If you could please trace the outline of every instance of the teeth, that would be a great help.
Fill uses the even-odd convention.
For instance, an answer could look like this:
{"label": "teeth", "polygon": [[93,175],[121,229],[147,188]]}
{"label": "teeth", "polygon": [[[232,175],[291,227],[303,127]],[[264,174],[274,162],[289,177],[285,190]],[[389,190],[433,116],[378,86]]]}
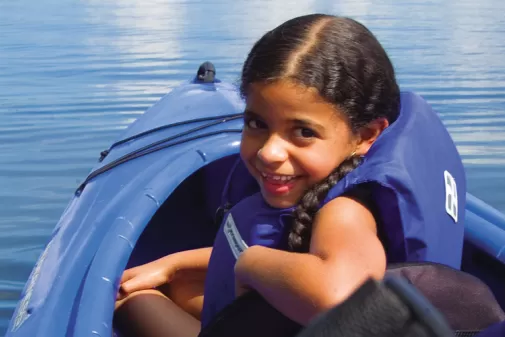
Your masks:
{"label": "teeth", "polygon": [[261,172],[262,177],[273,180],[278,181],[289,181],[296,177],[295,176],[277,175],[271,175]]}

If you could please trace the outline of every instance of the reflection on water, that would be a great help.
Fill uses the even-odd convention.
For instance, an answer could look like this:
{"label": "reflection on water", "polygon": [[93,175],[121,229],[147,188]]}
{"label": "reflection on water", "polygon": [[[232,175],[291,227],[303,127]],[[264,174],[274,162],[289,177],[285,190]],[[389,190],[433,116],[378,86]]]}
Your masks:
{"label": "reflection on water", "polygon": [[504,2],[500,0],[420,1],[349,1],[251,1],[155,0],[97,1],[19,0],[0,2],[0,336],[4,333],[7,323],[28,275],[73,191],[93,166],[100,152],[119,136],[120,132],[177,83],[192,77],[201,61],[213,60],[221,80],[236,81],[243,61],[253,42],[269,29],[292,17],[311,12],[327,12],[354,17],[369,27],[385,46],[394,62],[403,89],[413,90],[424,96],[437,110],[453,136],[465,162],[470,191],[505,212],[505,198],[501,192],[505,189],[505,133],[501,130],[505,125],[505,38]]}

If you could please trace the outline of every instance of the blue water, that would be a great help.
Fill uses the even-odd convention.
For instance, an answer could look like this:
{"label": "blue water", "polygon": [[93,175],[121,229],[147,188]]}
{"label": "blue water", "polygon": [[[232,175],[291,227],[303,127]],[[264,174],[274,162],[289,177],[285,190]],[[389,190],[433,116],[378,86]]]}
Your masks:
{"label": "blue water", "polygon": [[203,0],[18,0],[0,2],[0,337],[4,334],[21,290],[35,262],[73,191],[95,164],[100,151],[108,147],[130,123],[178,83],[193,76],[199,64],[206,60],[214,61],[221,80],[236,81],[242,63],[253,42],[267,30],[294,16],[312,12],[324,12],[351,16],[368,26],[386,47],[396,67],[400,84],[423,95],[437,109],[455,140],[467,167],[469,191],[500,210],[505,211],[505,33],[505,2],[501,0],[465,0],[413,1],[357,0],[349,1],[319,0],[304,1],[228,0],[213,1]]}

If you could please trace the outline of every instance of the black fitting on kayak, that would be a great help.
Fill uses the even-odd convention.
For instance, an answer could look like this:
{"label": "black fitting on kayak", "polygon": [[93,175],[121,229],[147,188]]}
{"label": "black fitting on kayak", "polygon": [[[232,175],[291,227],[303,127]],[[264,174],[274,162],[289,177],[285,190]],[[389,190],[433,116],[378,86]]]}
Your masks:
{"label": "black fitting on kayak", "polygon": [[109,150],[105,150],[101,152],[100,155],[99,162],[102,162],[109,153]]}
{"label": "black fitting on kayak", "polygon": [[197,75],[194,82],[210,83],[214,83],[215,81],[216,70],[214,65],[210,62],[208,61],[201,64],[198,70]]}

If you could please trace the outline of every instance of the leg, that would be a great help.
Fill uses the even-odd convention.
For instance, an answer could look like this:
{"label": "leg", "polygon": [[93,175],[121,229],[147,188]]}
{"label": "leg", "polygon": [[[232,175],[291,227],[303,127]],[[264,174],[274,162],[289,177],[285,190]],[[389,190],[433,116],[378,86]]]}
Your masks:
{"label": "leg", "polygon": [[145,290],[136,292],[122,300],[116,302],[114,322],[125,337],[134,336],[152,337],[157,336],[167,336],[196,337],[201,329],[199,321],[203,303],[205,272],[181,272],[173,281],[154,290]]}
{"label": "leg", "polygon": [[146,290],[134,293],[126,299],[117,304],[114,319],[114,323],[125,337],[168,337],[172,336],[177,337],[197,337],[200,331],[200,322],[182,309],[160,292],[156,290]]}
{"label": "leg", "polygon": [[190,314],[197,319],[200,320],[201,313],[203,305],[204,286],[206,273],[202,272],[191,271],[189,272],[179,272],[178,276],[168,284],[159,287],[159,290],[163,293],[182,309]]}

